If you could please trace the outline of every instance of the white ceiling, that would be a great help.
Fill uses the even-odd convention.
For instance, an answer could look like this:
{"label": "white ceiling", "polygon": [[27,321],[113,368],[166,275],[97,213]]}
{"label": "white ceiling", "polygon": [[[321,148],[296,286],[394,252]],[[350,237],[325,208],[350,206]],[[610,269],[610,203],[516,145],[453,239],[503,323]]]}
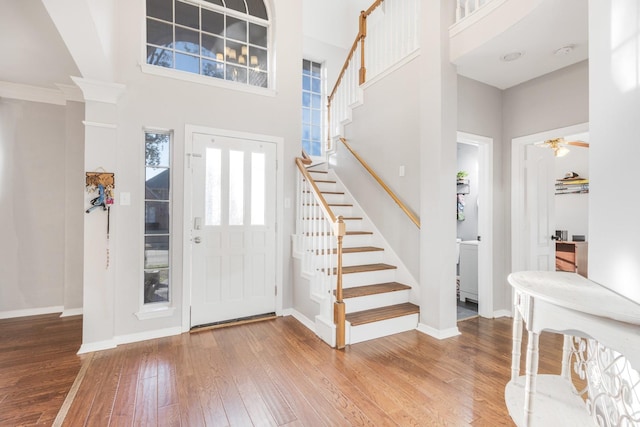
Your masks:
{"label": "white ceiling", "polygon": [[[501,89],[505,89],[584,60],[588,58],[588,15],[587,0],[545,0],[530,13],[510,28],[483,45],[455,61],[459,74],[472,79],[483,82]],[[517,61],[505,62],[500,58],[512,52],[521,52],[522,56]],[[573,50],[565,55],[554,55],[555,50],[565,46],[573,46]]]}
{"label": "white ceiling", "polygon": [[41,1],[37,0],[2,0],[0,20],[0,81],[10,82],[56,89],[55,84],[73,84],[69,76],[80,76],[79,71]]}
{"label": "white ceiling", "polygon": [[[546,0],[530,14],[508,30],[472,52],[456,60],[458,71],[461,75],[504,89],[588,58],[587,0]],[[2,0],[2,12],[0,18],[0,81],[12,82],[55,89],[55,83],[71,84],[70,76],[79,76],[79,71],[40,0]],[[501,56],[514,51],[524,52],[523,56],[515,62],[504,62],[500,60]],[[557,56],[553,54],[556,49],[568,45],[575,45],[574,50],[567,55]]]}

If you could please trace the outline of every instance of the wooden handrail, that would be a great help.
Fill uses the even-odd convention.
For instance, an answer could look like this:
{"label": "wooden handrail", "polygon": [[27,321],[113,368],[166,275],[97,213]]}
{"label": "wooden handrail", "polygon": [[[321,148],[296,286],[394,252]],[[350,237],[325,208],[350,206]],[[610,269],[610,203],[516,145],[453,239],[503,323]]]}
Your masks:
{"label": "wooden handrail", "polygon": [[395,194],[377,174],[367,163],[367,162],[358,155],[347,142],[345,138],[341,137],[340,136],[340,140],[345,146],[361,164],[369,173],[382,187],[401,209],[411,220],[419,229],[420,227],[420,221],[417,217]]}
{"label": "wooden handrail", "polygon": [[384,0],[376,0],[366,11],[362,11],[359,17],[359,31],[354,41],[331,92],[328,98],[328,104],[330,106],[336,91],[358,46],[358,43],[362,41],[361,52],[360,82],[361,85],[365,82],[366,70],[364,59],[364,38],[366,38],[367,32],[366,19],[374,10],[382,4]]}
{"label": "wooden handrail", "polygon": [[314,196],[319,203],[320,207],[323,211],[332,224],[334,224],[337,222],[337,218],[332,211],[320,191],[312,177],[310,175],[305,166],[303,158],[296,158],[295,160],[299,170],[312,188]]}
{"label": "wooden handrail", "polygon": [[298,157],[295,160],[299,170],[312,189],[312,192],[320,207],[331,224],[332,230],[337,239],[337,257],[336,280],[336,300],[334,303],[334,323],[336,326],[336,348],[341,349],[345,348],[345,332],[346,312],[343,297],[342,270],[342,256],[343,238],[346,233],[346,228],[342,216],[336,217],[328,204],[305,166],[310,164],[311,160],[303,149],[303,158]]}

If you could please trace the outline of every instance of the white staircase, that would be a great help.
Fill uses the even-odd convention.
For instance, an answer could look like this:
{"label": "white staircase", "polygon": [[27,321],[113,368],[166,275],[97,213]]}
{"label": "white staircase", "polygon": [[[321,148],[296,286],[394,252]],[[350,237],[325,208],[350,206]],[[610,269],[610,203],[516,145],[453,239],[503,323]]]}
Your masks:
{"label": "white staircase", "polygon": [[[307,169],[335,216],[342,216],[346,226],[346,234],[343,239],[343,298],[346,308],[346,344],[352,344],[417,328],[419,316],[419,307],[411,302],[417,301],[416,282],[411,276],[336,176],[333,170],[324,170],[317,166]],[[318,259],[309,261],[308,265],[315,266],[315,277],[310,280],[323,281],[328,280],[329,285],[315,295],[331,300],[320,305],[325,308],[320,316],[324,317],[324,323],[333,323],[332,305],[335,300],[336,264],[335,257],[328,268],[320,259],[326,250],[310,248],[305,255]],[[302,217],[301,221],[325,221],[324,217]],[[321,230],[313,223],[306,223],[304,229],[311,230]],[[305,232],[305,234],[323,234],[327,232]],[[330,248],[333,255],[337,252],[335,248]]]}

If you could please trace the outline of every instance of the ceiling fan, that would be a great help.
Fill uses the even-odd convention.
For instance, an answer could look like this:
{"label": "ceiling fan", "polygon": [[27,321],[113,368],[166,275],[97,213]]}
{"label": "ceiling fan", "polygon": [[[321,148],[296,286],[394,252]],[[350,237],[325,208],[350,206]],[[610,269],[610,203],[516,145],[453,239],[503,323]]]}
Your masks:
{"label": "ceiling fan", "polygon": [[576,146],[580,147],[589,148],[589,143],[581,141],[566,141],[561,137],[547,140],[543,142],[534,144],[541,147],[546,147],[551,148],[554,152],[554,156],[561,157],[569,153],[570,150],[566,146]]}

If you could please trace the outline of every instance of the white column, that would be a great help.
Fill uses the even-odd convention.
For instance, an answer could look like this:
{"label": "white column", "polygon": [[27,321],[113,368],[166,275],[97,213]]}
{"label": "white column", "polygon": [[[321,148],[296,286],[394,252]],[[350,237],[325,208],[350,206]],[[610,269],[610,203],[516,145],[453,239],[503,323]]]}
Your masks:
{"label": "white column", "polygon": [[422,28],[420,61],[423,72],[419,80],[421,104],[420,119],[421,149],[419,154],[421,166],[420,213],[421,222],[420,239],[420,323],[417,329],[437,338],[445,338],[459,334],[456,323],[455,225],[456,165],[457,87],[457,74],[449,59],[449,42],[448,29],[456,5],[450,0],[422,2],[421,15]]}
{"label": "white column", "polygon": [[[114,334],[115,308],[115,279],[117,243],[115,226],[117,213],[117,207],[110,209],[110,242],[107,241],[107,212],[99,208],[84,216],[83,331],[83,343],[79,353],[115,347]],[[115,173],[115,186],[117,190],[118,178],[116,159],[117,123],[117,102],[124,90],[124,85],[78,78],[72,78],[81,89],[85,99],[85,146],[84,161],[85,171],[103,171]],[[89,206],[90,199],[96,196],[85,193],[85,207]],[[110,261],[107,267],[107,255]]]}

